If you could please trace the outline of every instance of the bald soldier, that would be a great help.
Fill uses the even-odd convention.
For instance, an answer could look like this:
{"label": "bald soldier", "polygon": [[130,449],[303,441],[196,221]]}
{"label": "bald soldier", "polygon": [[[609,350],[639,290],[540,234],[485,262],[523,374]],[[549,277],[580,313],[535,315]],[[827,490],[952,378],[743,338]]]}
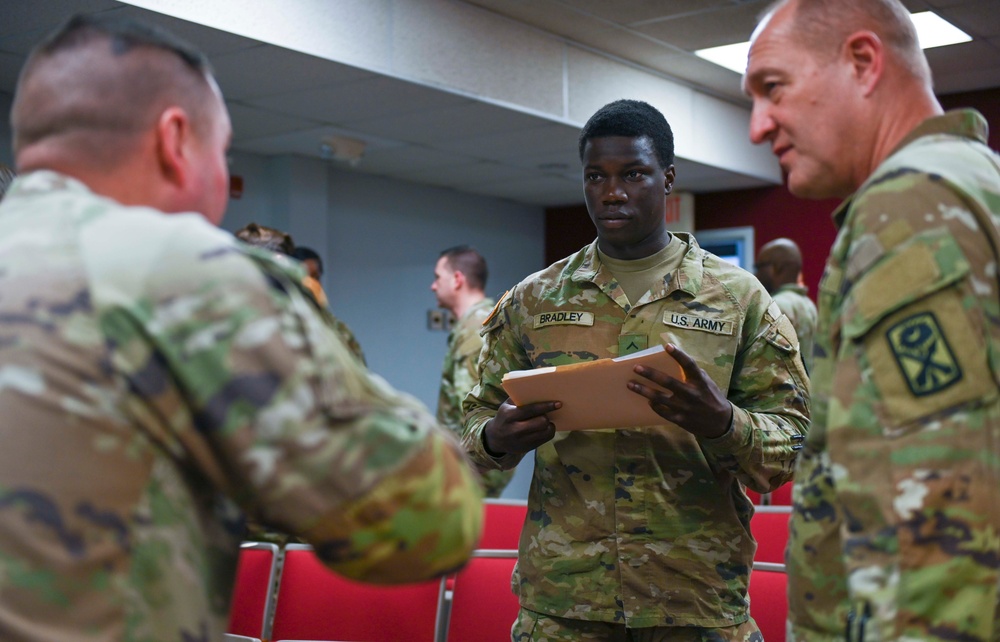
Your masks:
{"label": "bald soldier", "polygon": [[801,283],[802,267],[802,256],[798,245],[790,239],[779,238],[766,243],[759,252],[755,265],[756,275],[782,311],[789,319],[795,329],[799,342],[801,355],[807,371],[811,371],[813,346],[817,316],[816,306],[808,296],[808,288]]}
{"label": "bald soldier", "polygon": [[481,518],[479,486],[453,439],[415,402],[364,371],[317,313],[300,284],[303,273],[215,228],[227,204],[229,117],[203,56],[165,33],[130,22],[76,17],[35,49],[21,74],[13,107],[14,152],[20,176],[0,206],[0,610],[0,639],[21,641],[220,640],[226,623],[244,517],[305,538],[329,567],[356,580],[393,583],[431,578],[462,565],[478,538]]}
{"label": "bald soldier", "polygon": [[833,217],[839,229],[819,290],[819,317],[813,376],[813,423],[796,474],[788,560],[791,631],[796,640],[930,640],[995,641],[1000,639],[1000,298],[997,269],[1000,159],[986,147],[986,120],[971,110],[944,113],[932,92],[930,72],[905,7],[895,0],[793,0],[775,5],[755,31],[744,84],[753,100],[751,140],[770,145],[797,196],[846,198]]}

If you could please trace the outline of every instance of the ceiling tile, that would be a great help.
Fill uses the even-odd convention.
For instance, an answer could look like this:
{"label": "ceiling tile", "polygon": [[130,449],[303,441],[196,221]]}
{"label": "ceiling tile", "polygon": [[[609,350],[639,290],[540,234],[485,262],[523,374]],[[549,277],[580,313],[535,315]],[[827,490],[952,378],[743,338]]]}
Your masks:
{"label": "ceiling tile", "polygon": [[627,2],[609,2],[605,0],[574,0],[563,3],[579,13],[626,25],[642,24],[669,18],[693,14],[708,13],[737,4],[737,0],[673,0],[666,2],[659,0],[635,0]]}
{"label": "ceiling tile", "polygon": [[352,123],[351,127],[359,131],[386,138],[418,143],[427,144],[503,132],[512,132],[537,126],[542,120],[537,117],[488,104],[471,102],[464,104],[438,109],[373,119]]}
{"label": "ceiling tile", "polygon": [[558,177],[540,177],[536,176],[524,180],[468,186],[465,190],[475,193],[492,196],[545,204],[558,204],[579,203],[583,201],[582,189],[579,184],[566,178]]}
{"label": "ceiling tile", "polygon": [[366,144],[365,154],[375,150],[399,147],[401,143],[330,126],[303,130],[243,141],[234,141],[233,148],[242,151],[257,153],[267,155],[278,155],[286,153],[291,153],[314,157],[320,157],[320,148],[322,139],[331,136],[341,136],[363,140]]}
{"label": "ceiling tile", "polygon": [[388,77],[373,77],[351,83],[282,94],[246,101],[250,104],[278,112],[328,123],[341,124],[376,118],[392,118],[400,114],[433,109],[472,102],[467,98],[435,89]]}
{"label": "ceiling tile", "polygon": [[[461,187],[480,184],[491,184],[499,182],[512,183],[518,183],[528,178],[532,178],[531,174],[520,168],[493,162],[479,161],[466,157],[465,162],[458,162],[449,166],[433,168],[421,168],[416,171],[398,173],[401,178],[412,181],[451,187]],[[453,161],[460,161],[462,157],[456,156]]]}
{"label": "ceiling tile", "polygon": [[316,127],[316,122],[286,116],[229,101],[227,105],[232,123],[234,141],[246,141],[299,130],[312,129]]}
{"label": "ceiling tile", "polygon": [[227,98],[240,100],[360,80],[375,77],[374,75],[359,69],[306,54],[271,45],[260,45],[255,47],[215,57],[212,61],[220,87]]}
{"label": "ceiling tile", "polygon": [[363,170],[378,174],[400,175],[422,169],[438,168],[456,164],[456,153],[417,145],[405,145],[405,146],[367,150],[359,167]]}
{"label": "ceiling tile", "polygon": [[965,2],[940,9],[937,13],[942,17],[975,38],[990,38],[1000,35],[1000,4],[995,0],[981,0],[977,2]]}
{"label": "ceiling tile", "polygon": [[688,51],[709,47],[734,43],[748,40],[756,25],[761,6],[755,2],[721,8],[715,11],[692,14],[672,19],[642,25],[635,28],[638,32],[646,34],[660,41],[667,42]]}
{"label": "ceiling tile", "polygon": [[530,150],[534,154],[552,151],[559,152],[576,149],[579,128],[558,124],[544,124],[514,132],[502,132],[487,136],[479,136],[471,138],[457,138],[443,141],[438,145],[443,149],[448,149],[480,158],[515,161],[525,154],[525,150]]}

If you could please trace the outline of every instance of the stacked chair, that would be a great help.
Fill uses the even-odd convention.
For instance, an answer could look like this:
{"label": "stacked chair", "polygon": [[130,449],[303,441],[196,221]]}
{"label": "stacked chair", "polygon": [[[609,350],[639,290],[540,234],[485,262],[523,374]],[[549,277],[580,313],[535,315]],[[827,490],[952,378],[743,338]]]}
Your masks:
{"label": "stacked chair", "polygon": [[[519,605],[511,590],[511,576],[516,560],[520,532],[527,515],[526,501],[487,500],[484,507],[484,534],[469,563],[452,576],[428,582],[399,586],[382,586],[353,582],[328,571],[308,545],[290,544],[282,550],[273,544],[247,543],[242,547],[226,642],[291,641],[354,642],[507,642]],[[750,612],[760,628],[766,642],[784,642],[787,607],[785,568],[783,562],[791,506],[757,506],[750,530],[759,544],[749,585]]]}

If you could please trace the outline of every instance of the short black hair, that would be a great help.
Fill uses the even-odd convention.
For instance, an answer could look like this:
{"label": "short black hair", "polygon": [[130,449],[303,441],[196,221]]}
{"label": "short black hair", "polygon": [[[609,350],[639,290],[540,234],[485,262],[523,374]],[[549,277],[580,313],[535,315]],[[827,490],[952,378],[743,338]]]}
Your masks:
{"label": "short black hair", "polygon": [[304,261],[310,259],[316,261],[319,273],[322,274],[324,270],[322,259],[315,250],[305,246],[296,246],[293,255],[293,257],[300,261]]}
{"label": "short black hair", "polygon": [[658,161],[664,169],[674,164],[674,143],[672,131],[669,124],[661,112],[646,102],[634,100],[622,99],[608,104],[597,111],[585,124],[579,136],[579,154],[582,163],[586,144],[592,138],[619,136],[636,138],[647,137],[651,140]]}
{"label": "short black hair", "polygon": [[488,277],[488,269],[484,257],[474,248],[468,245],[460,245],[443,250],[438,258],[445,257],[452,272],[462,272],[471,288],[484,291]]}
{"label": "short black hair", "polygon": [[76,14],[67,19],[63,24],[39,43],[32,52],[32,56],[50,54],[65,49],[70,49],[93,40],[96,35],[108,38],[115,53],[121,55],[136,47],[147,46],[171,52],[181,59],[191,70],[209,76],[212,72],[206,56],[195,47],[166,30],[154,25],[112,15],[97,13],[95,14]]}

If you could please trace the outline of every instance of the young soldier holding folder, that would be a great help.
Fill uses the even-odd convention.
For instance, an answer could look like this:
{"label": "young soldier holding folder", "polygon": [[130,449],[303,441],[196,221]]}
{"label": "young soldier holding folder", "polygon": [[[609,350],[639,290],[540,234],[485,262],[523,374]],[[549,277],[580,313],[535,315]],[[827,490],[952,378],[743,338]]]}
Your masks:
{"label": "young soldier holding folder", "polygon": [[[672,132],[662,114],[644,102],[617,101],[596,112],[579,137],[586,202],[599,237],[593,244],[521,282],[501,300],[486,324],[479,385],[467,399],[466,449],[483,469],[512,469],[526,452],[535,450],[535,468],[513,586],[522,607],[511,634],[513,640],[658,640],[747,639],[758,631],[747,611],[746,591],[755,545],[748,529],[753,510],[743,487],[767,493],[787,481],[808,424],[808,386],[792,327],[755,278],[700,249],[691,235],[669,233],[665,221],[665,203],[674,181]],[[513,406],[500,384],[506,372],[620,356],[664,342],[685,371],[685,382],[645,368],[620,384],[649,399],[664,423],[607,430],[556,432],[546,414],[573,398]]]}

